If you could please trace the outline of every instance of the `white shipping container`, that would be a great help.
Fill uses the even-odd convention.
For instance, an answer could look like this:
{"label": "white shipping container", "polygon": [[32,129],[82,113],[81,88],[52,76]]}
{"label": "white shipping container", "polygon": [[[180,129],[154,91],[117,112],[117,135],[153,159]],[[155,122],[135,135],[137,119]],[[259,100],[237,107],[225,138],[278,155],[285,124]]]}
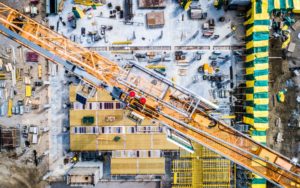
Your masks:
{"label": "white shipping container", "polygon": [[20,114],[23,115],[24,113],[24,106],[22,105],[19,106]]}
{"label": "white shipping container", "polygon": [[24,11],[26,14],[30,13],[30,7],[28,6],[24,8]]}
{"label": "white shipping container", "polygon": [[29,132],[34,134],[38,134],[38,128],[36,127],[30,127],[29,130]]}
{"label": "white shipping container", "polygon": [[16,112],[16,107],[12,107],[12,114],[15,114]]}
{"label": "white shipping container", "polygon": [[31,14],[36,15],[38,14],[37,7],[32,6],[31,9]]}
{"label": "white shipping container", "polygon": [[38,135],[37,134],[33,134],[32,137],[32,144],[37,144],[38,142]]}
{"label": "white shipping container", "polygon": [[15,113],[18,114],[20,113],[19,108],[19,106],[15,106]]}
{"label": "white shipping container", "polygon": [[3,62],[1,58],[0,59],[0,70],[3,70]]}
{"label": "white shipping container", "polygon": [[43,84],[46,85],[50,85],[50,81],[44,81]]}

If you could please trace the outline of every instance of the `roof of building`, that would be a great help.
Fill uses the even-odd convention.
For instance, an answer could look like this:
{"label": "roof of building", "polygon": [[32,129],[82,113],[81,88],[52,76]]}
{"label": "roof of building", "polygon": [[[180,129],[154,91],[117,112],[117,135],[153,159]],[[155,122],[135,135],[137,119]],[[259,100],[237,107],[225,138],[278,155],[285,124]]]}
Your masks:
{"label": "roof of building", "polygon": [[[91,116],[95,117],[95,122],[91,125],[94,126],[135,126],[136,124],[137,123],[132,120],[130,120],[126,115],[130,112],[126,110],[75,110],[70,110],[70,126],[77,126],[82,125],[82,118],[85,116]],[[146,118],[145,118],[141,124],[142,126],[149,125],[153,125],[152,121],[150,119]],[[108,117],[109,116],[114,116],[116,120],[112,122],[106,121],[106,117]]]}
{"label": "roof of building", "polygon": [[68,171],[68,175],[83,176],[93,175],[99,171],[99,168],[93,167],[95,168],[81,167],[76,167],[74,168],[73,168]]}
{"label": "roof of building", "polygon": [[118,174],[122,175],[139,174],[164,174],[165,172],[165,159],[163,158],[112,158],[111,161],[111,174],[118,175]]}
{"label": "roof of building", "polygon": [[165,20],[164,19],[164,12],[162,11],[160,12],[151,12],[146,14],[147,25],[150,27],[153,27],[160,26],[164,25]]}
{"label": "roof of building", "polygon": [[[179,149],[179,147],[166,140],[166,135],[163,133],[158,133],[146,134],[101,134],[100,135],[94,134],[70,134],[70,149],[73,151],[87,151],[108,150],[175,150]],[[122,137],[118,142],[114,141],[115,136]]]}
{"label": "roof of building", "polygon": [[70,169],[67,174],[67,183],[75,186],[80,185],[93,185],[97,183],[102,177],[103,173],[103,169],[101,169],[97,167],[74,167]]}
{"label": "roof of building", "polygon": [[[99,127],[106,126],[116,126],[121,127],[132,126],[137,126],[136,122],[135,122],[127,117],[129,111],[120,109],[118,110],[70,110],[70,124],[71,128],[70,141],[70,146],[71,150],[76,151],[85,151],[108,150],[174,150],[179,149],[179,147],[167,141],[166,136],[164,132],[142,133],[128,133],[126,132],[110,134],[105,134],[99,133],[91,134],[87,133],[83,134],[74,134],[73,131],[77,125],[82,127],[82,118],[86,116],[91,116],[95,117],[94,123],[90,125],[84,127],[99,126]],[[95,97],[88,99],[88,101],[93,102],[110,102],[113,100],[105,90],[101,90],[96,93]],[[139,126],[157,126],[158,124],[153,122],[150,118],[145,118]],[[70,86],[70,102],[75,101],[76,86]],[[122,138],[117,142],[113,141],[116,135]],[[107,117],[112,117],[110,116],[114,116],[114,121],[107,121]]]}

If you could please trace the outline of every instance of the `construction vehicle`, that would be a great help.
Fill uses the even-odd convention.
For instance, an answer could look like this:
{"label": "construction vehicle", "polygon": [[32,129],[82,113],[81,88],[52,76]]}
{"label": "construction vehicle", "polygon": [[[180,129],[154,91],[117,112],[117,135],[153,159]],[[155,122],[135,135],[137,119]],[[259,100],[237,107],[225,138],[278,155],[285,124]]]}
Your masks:
{"label": "construction vehicle", "polygon": [[38,54],[34,52],[27,52],[26,55],[26,61],[29,62],[38,62]]}
{"label": "construction vehicle", "polygon": [[199,73],[203,73],[205,75],[212,75],[214,71],[212,65],[211,67],[208,63],[204,63],[204,64],[198,67],[198,71]]}
{"label": "construction vehicle", "polygon": [[66,70],[75,74],[85,83],[96,88],[102,88],[109,92],[112,97],[120,101],[127,109],[136,113],[144,117],[148,117],[154,119],[171,130],[174,131],[188,139],[192,140],[229,159],[262,177],[279,186],[293,188],[300,187],[300,166],[286,157],[255,141],[248,136],[223,123],[223,122],[213,117],[210,113],[218,110],[218,106],[186,89],[173,83],[173,82],[145,68],[138,65],[133,62],[129,62],[130,66],[126,69],[121,68],[115,63],[101,56],[97,53],[89,50],[73,42],[61,35],[0,2],[0,33],[22,45],[27,47],[43,56],[49,60],[64,66]]}

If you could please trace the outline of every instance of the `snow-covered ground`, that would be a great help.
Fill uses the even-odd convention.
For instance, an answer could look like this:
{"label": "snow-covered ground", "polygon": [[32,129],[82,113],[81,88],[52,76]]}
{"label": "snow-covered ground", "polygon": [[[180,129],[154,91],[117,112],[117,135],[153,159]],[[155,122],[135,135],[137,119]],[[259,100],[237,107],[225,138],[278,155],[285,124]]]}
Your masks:
{"label": "snow-covered ground", "polygon": [[[120,41],[132,40],[134,46],[171,46],[194,45],[206,46],[221,45],[230,45],[236,42],[232,40],[232,38],[225,39],[225,35],[231,32],[231,24],[236,12],[227,12],[225,15],[223,10],[216,10],[213,6],[213,1],[199,1],[203,10],[208,12],[208,16],[207,19],[212,18],[216,19],[216,29],[215,34],[220,35],[219,39],[213,41],[203,37],[201,31],[194,39],[190,39],[202,26],[205,20],[191,20],[188,15],[188,12],[182,10],[176,1],[170,0],[166,0],[166,9],[137,9],[137,0],[133,0],[133,10],[134,16],[132,20],[135,24],[131,25],[124,24],[124,19],[120,19],[118,15],[114,18],[109,18],[109,14],[110,10],[107,5],[102,6],[98,6],[96,10],[90,9],[83,18],[77,20],[77,29],[72,29],[67,21],[68,14],[72,12],[72,8],[76,6],[82,10],[88,8],[85,6],[72,4],[72,0],[67,0],[62,13],[56,16],[49,16],[49,25],[56,27],[60,15],[67,24],[64,26],[60,23],[58,32],[72,39],[75,37],[77,42],[87,47],[94,46],[104,46],[111,45],[113,42]],[[95,43],[88,43],[87,37],[80,37],[82,27],[86,27],[86,33],[96,31],[100,33],[101,25],[113,26],[113,30],[105,32],[107,41],[101,40]],[[150,12],[158,12],[164,10],[165,24],[163,28],[149,29],[146,24],[146,14]],[[123,1],[115,0],[108,0],[107,3],[111,2],[114,7],[119,5],[119,6],[123,7]],[[226,16],[226,22],[217,22],[217,19],[222,16]],[[161,34],[163,31],[163,37],[158,39]],[[88,14],[92,14],[92,18],[89,18]],[[133,34],[135,31],[135,39],[133,40]],[[144,36],[145,40],[142,39]],[[182,17],[184,18],[182,22]]]}
{"label": "snow-covered ground", "polygon": [[[72,7],[76,6],[83,10],[88,7],[73,4],[71,0],[67,0],[65,4],[63,12],[59,15],[53,16],[49,16],[49,24],[56,28],[59,17],[62,17],[63,21],[67,23],[64,27],[61,22],[58,31],[58,32],[86,47],[94,47],[92,48],[103,47],[107,49],[103,51],[96,50],[101,54],[118,63],[123,63],[130,59],[135,61],[144,66],[149,64],[146,62],[138,61],[133,54],[116,54],[111,52],[107,47],[113,47],[112,42],[132,40],[132,44],[127,46],[156,46],[166,46],[170,48],[163,51],[155,51],[159,54],[170,54],[171,61],[158,63],[167,66],[167,77],[173,80],[178,84],[189,89],[203,97],[228,107],[228,98],[224,99],[214,98],[212,94],[216,86],[212,86],[212,82],[202,79],[202,75],[197,72],[198,67],[206,63],[211,64],[210,57],[216,46],[226,46],[239,45],[238,38],[241,36],[226,38],[225,36],[231,32],[231,24],[236,25],[238,31],[243,30],[242,19],[236,17],[237,12],[233,11],[224,12],[223,10],[216,10],[213,6],[213,0],[203,1],[199,1],[203,10],[208,12],[208,16],[206,20],[190,20],[188,12],[181,9],[176,0],[165,0],[166,8],[162,9],[137,9],[137,0],[133,0],[133,9],[134,17],[133,19],[134,25],[126,25],[117,15],[115,19],[109,18],[109,14],[110,10],[107,5],[97,7],[97,9],[91,10],[82,18],[77,20],[77,29],[72,29],[67,21],[68,14],[72,11]],[[149,29],[146,24],[146,14],[153,11],[164,11],[165,23],[164,28]],[[186,50],[186,59],[189,63],[184,67],[177,65],[174,54],[178,46],[204,46],[210,49],[199,50],[195,49],[191,50]],[[103,39],[94,43],[90,43],[89,36],[81,37],[81,28],[86,27],[86,33],[96,31],[100,33],[102,25],[111,26],[114,28],[110,31],[106,31],[106,40]],[[216,23],[215,34],[220,36],[217,40],[213,40],[202,37],[202,24],[210,18],[214,18]],[[219,66],[220,72],[217,74],[222,74],[229,79],[231,60]],[[123,8],[123,1],[115,0],[107,0],[107,3],[111,2],[114,7],[119,5]],[[202,54],[201,60],[191,61],[197,52]],[[187,72],[185,76],[179,76],[179,69],[187,68]],[[230,55],[231,51],[223,48],[221,56]],[[221,16],[225,16],[225,22],[217,22]],[[199,82],[192,82],[195,76],[199,77]],[[228,83],[224,90],[230,90]],[[139,53],[143,53],[147,51],[139,51]],[[218,63],[223,60],[217,59]]]}

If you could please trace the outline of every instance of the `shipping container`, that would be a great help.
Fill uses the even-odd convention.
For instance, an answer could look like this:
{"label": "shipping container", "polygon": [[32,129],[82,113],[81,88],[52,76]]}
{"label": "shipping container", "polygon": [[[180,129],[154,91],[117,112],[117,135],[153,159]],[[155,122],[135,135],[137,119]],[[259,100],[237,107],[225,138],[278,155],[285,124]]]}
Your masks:
{"label": "shipping container", "polygon": [[32,93],[32,90],[30,85],[26,85],[25,88],[25,97],[31,97]]}
{"label": "shipping container", "polygon": [[12,99],[9,99],[8,103],[8,107],[7,116],[10,117],[12,116],[12,113],[13,103]]}
{"label": "shipping container", "polygon": [[38,66],[38,78],[41,79],[42,77],[42,65],[40,63]]}
{"label": "shipping container", "polygon": [[37,134],[33,134],[32,137],[32,144],[37,144],[38,142],[38,135]]}
{"label": "shipping container", "polygon": [[24,107],[25,106],[21,105],[19,107],[20,114],[23,115],[24,113]]}

